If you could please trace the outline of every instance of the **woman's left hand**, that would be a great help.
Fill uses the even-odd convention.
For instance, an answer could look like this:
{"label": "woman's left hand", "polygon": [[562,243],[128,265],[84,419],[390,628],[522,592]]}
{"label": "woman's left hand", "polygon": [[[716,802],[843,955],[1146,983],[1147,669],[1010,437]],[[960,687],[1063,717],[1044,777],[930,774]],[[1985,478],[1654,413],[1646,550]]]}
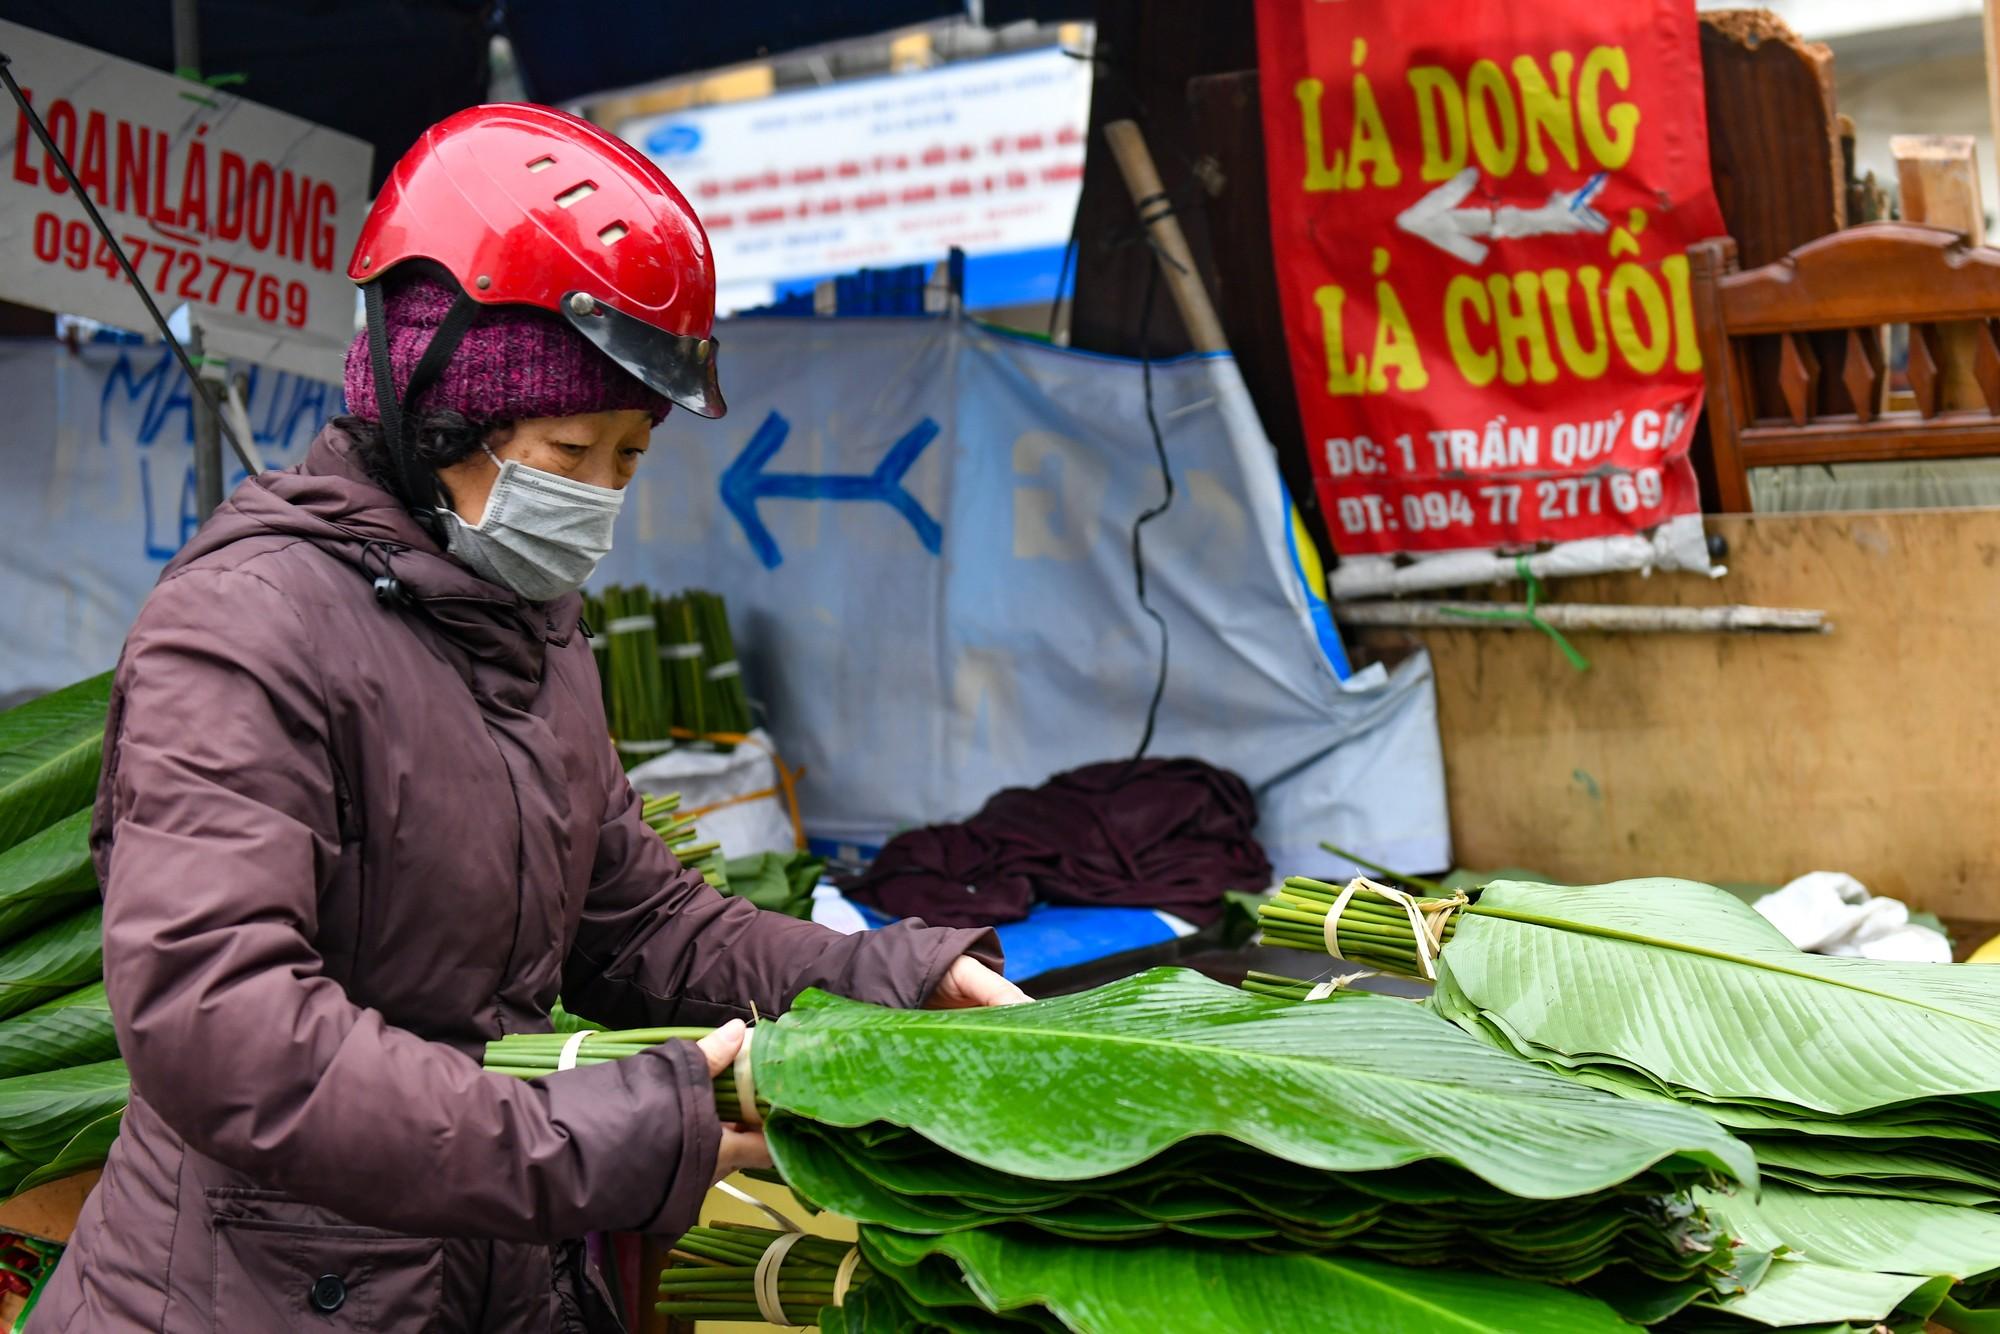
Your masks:
{"label": "woman's left hand", "polygon": [[1031,1000],[1021,989],[971,956],[959,956],[926,1002],[924,1008],[936,1010],[998,1006],[1027,1003]]}

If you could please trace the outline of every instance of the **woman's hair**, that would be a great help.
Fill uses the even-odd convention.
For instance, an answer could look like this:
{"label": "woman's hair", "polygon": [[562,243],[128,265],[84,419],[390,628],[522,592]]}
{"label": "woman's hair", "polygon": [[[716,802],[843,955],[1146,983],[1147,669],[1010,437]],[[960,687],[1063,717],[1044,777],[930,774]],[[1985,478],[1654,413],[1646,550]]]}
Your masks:
{"label": "woman's hair", "polygon": [[[421,414],[410,424],[416,463],[426,471],[445,467],[464,459],[486,444],[507,438],[513,423],[474,423],[452,410],[437,410]],[[352,440],[356,454],[365,471],[386,489],[395,492],[395,471],[381,423],[351,415],[336,417],[333,423]]]}

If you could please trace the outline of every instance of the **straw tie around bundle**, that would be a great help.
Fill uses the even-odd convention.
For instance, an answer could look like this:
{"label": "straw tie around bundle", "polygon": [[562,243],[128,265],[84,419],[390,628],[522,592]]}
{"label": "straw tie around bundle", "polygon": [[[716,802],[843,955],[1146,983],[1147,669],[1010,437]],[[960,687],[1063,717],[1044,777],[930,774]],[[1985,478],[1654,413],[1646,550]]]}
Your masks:
{"label": "straw tie around bundle", "polygon": [[1454,912],[1469,901],[1462,894],[1446,899],[1420,899],[1402,890],[1356,876],[1339,893],[1327,915],[1322,931],[1328,953],[1337,960],[1346,960],[1339,945],[1338,930],[1343,915],[1357,891],[1367,890],[1400,907],[1407,916],[1421,974],[1425,980],[1435,980],[1434,958],[1444,942],[1443,929]]}
{"label": "straw tie around bundle", "polygon": [[1258,910],[1266,944],[1328,953],[1331,957],[1397,975],[1435,981],[1437,956],[1451,937],[1456,916],[1469,902],[1466,896],[1420,897],[1360,876],[1341,887],[1300,876],[1287,879],[1277,896]]}

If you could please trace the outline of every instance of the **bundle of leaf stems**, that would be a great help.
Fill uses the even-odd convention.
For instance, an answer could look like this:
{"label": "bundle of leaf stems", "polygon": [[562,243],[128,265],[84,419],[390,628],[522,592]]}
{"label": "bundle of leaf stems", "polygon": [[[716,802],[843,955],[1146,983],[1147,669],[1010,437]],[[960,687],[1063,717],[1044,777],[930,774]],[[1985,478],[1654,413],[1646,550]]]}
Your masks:
{"label": "bundle of leaf stems", "polygon": [[1315,984],[1309,981],[1254,970],[1247,973],[1240,984],[1241,989],[1252,994],[1296,1002],[1305,1000]]}
{"label": "bundle of leaf stems", "polygon": [[679,793],[643,797],[641,801],[641,820],[659,834],[682,864],[697,870],[716,890],[728,892],[726,864],[718,841],[698,841],[695,816],[677,814],[681,799]]}
{"label": "bundle of leaf stems", "polygon": [[694,607],[684,595],[676,598],[654,598],[652,604],[660,645],[671,657],[669,679],[672,691],[672,724],[701,736],[711,730],[705,676],[708,653]]}
{"label": "bundle of leaf stems", "polygon": [[603,646],[600,668],[608,723],[628,766],[650,758],[671,739],[672,713],[667,679],[660,656],[658,629],[653,619],[652,595],[645,588],[610,586],[587,604],[585,616],[592,619]]}
{"label": "bundle of leaf stems", "polygon": [[[786,1234],[772,1229],[726,1223],[693,1229],[676,1243],[659,1278],[657,1313],[680,1319],[759,1321],[764,1317],[755,1295],[755,1274],[767,1249]],[[854,1247],[851,1243],[810,1236],[795,1243],[779,1262],[775,1293],[787,1316],[797,1322],[809,1322],[817,1311],[834,1303],[840,1267]],[[856,1264],[849,1284],[861,1282],[868,1275],[865,1265]]]}
{"label": "bundle of leaf stems", "polygon": [[[483,1064],[488,1072],[534,1079],[557,1072],[571,1035],[559,1033],[540,1034],[509,1034],[487,1044]],[[579,1068],[625,1058],[672,1040],[699,1040],[713,1031],[705,1028],[655,1028],[590,1033],[578,1046],[573,1065]],[[718,1118],[726,1123],[743,1120],[733,1071],[726,1069],[714,1079]]]}
{"label": "bundle of leaf stems", "polygon": [[[1372,889],[1362,888],[1349,895],[1334,929],[1341,959],[1378,971],[1412,977],[1423,977],[1413,923],[1404,907]],[[1275,898],[1258,909],[1264,944],[1327,954],[1326,924],[1343,892],[1338,886],[1303,877],[1290,877]],[[1444,915],[1440,944],[1447,944],[1453,936],[1455,912]]]}

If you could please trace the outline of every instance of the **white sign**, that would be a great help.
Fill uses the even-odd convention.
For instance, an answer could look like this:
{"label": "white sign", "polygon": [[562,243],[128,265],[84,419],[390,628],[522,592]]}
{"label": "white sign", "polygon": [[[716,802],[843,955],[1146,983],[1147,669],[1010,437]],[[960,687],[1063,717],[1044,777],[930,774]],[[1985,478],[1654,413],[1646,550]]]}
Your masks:
{"label": "white sign", "polygon": [[773,282],[940,259],[955,245],[972,255],[1066,245],[1080,193],[1091,87],[1089,63],[1051,49],[639,119],[622,125],[619,133],[662,167],[695,207],[711,239],[726,309],[767,299]]}
{"label": "white sign", "polygon": [[[13,72],[163,312],[190,305],[205,328],[281,336],[286,341],[342,350],[354,333],[355,291],[344,272],[365,208],[372,149],[365,142],[218,91],[10,23],[0,22],[0,48],[13,58]],[[44,152],[25,115],[9,104],[0,109],[0,298],[150,332],[151,320],[52,157]]]}

